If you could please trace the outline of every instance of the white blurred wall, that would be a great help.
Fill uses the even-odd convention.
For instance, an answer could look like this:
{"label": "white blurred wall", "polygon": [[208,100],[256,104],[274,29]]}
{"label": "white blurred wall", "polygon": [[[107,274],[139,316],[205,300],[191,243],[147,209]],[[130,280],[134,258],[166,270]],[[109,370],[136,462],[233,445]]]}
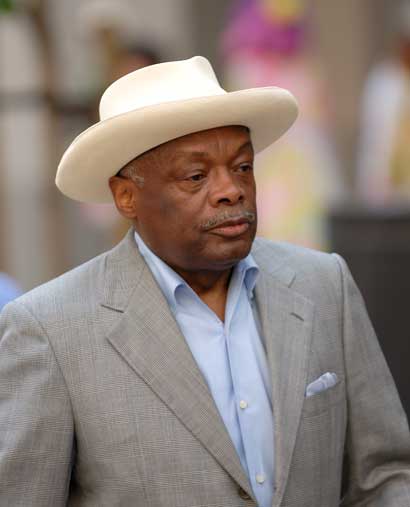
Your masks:
{"label": "white blurred wall", "polygon": [[43,93],[44,89],[43,68],[37,38],[32,26],[27,18],[11,15],[0,17],[0,94],[2,98],[0,112],[0,154],[2,215],[1,220],[1,249],[3,264],[0,268],[18,279],[22,286],[27,288],[37,284],[46,279],[55,271],[57,251],[53,236],[53,218],[49,211],[49,172],[50,162],[49,139],[49,113]]}

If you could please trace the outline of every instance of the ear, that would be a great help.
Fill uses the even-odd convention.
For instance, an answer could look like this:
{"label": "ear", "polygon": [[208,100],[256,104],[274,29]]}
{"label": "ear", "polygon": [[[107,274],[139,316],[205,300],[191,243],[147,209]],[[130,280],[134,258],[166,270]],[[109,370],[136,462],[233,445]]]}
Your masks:
{"label": "ear", "polygon": [[135,184],[131,179],[115,176],[114,176],[109,179],[109,184],[114,200],[116,207],[121,215],[128,219],[135,219],[137,215],[137,196],[138,190]]}

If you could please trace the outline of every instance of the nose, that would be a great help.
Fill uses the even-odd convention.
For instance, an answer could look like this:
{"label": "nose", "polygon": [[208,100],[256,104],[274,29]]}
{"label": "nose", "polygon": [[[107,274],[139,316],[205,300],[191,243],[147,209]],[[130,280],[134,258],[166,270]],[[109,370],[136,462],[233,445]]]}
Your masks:
{"label": "nose", "polygon": [[210,198],[212,206],[216,207],[220,204],[234,205],[244,200],[244,192],[237,175],[236,175],[227,169],[220,169],[222,170],[215,171],[210,194]]}

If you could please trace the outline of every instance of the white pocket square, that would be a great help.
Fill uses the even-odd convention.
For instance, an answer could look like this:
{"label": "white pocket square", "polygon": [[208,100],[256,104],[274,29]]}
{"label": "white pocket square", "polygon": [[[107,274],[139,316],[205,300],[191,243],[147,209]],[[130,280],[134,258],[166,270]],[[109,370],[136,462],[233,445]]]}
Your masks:
{"label": "white pocket square", "polygon": [[327,372],[322,375],[317,379],[309,384],[306,389],[305,396],[308,397],[319,393],[330,388],[337,384],[338,380],[336,373]]}

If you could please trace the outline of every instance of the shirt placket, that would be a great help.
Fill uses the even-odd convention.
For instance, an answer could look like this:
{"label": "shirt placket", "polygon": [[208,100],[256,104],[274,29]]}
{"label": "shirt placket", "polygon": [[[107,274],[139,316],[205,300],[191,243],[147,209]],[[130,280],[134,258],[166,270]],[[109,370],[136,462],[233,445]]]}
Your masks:
{"label": "shirt placket", "polygon": [[[273,483],[273,414],[260,371],[260,365],[258,364],[254,340],[258,340],[257,331],[253,322],[250,305],[245,290],[239,292],[227,333],[227,342],[236,406],[250,481],[260,507],[270,506],[272,498]],[[249,330],[252,336],[244,336],[239,332],[244,329]]]}

